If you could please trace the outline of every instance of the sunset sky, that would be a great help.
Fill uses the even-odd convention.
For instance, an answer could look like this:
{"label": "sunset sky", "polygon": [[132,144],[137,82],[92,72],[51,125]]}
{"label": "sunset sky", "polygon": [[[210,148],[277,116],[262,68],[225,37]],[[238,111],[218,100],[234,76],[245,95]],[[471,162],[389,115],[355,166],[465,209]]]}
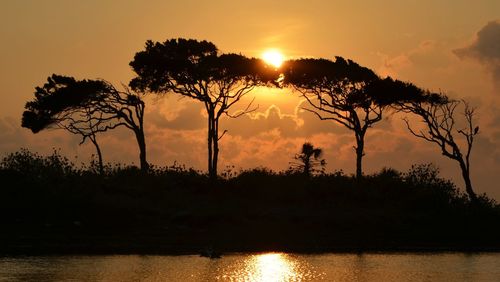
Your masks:
{"label": "sunset sky", "polygon": [[[0,153],[4,155],[23,147],[45,154],[56,148],[77,163],[88,160],[94,149],[89,143],[79,147],[79,138],[61,130],[51,130],[35,134],[20,126],[24,104],[33,97],[34,87],[43,84],[51,73],[69,75],[78,78],[103,78],[117,84],[127,84],[134,75],[128,64],[136,52],[143,50],[146,40],[160,41],[179,37],[213,41],[222,52],[232,52],[258,57],[267,49],[279,49],[286,58],[313,57],[333,58],[339,56],[351,59],[383,76],[391,76],[434,91],[441,91],[455,98],[464,98],[477,108],[477,122],[481,129],[474,145],[472,156],[472,180],[478,193],[485,192],[500,201],[498,178],[500,171],[500,0],[384,1],[162,1],[53,1],[1,1],[0,18],[0,80],[2,101],[0,105]],[[228,165],[244,168],[263,166],[278,170],[287,168],[289,161],[307,140],[324,149],[328,171],[341,170],[352,174],[355,168],[354,137],[351,132],[332,122],[319,120],[311,114],[300,110],[301,98],[289,89],[258,89],[250,94],[260,106],[257,112],[240,118],[221,120],[221,130],[229,130],[221,142],[221,172]],[[174,95],[156,96],[152,93],[147,99],[145,127],[149,161],[158,165],[171,165],[174,161],[206,171],[206,124],[201,103]],[[388,166],[405,171],[414,163],[434,162],[440,166],[443,176],[454,179],[459,187],[463,187],[459,169],[456,163],[443,157],[435,146],[415,138],[408,133],[399,115],[386,115],[386,119],[369,130],[366,140],[365,172],[371,173]],[[116,130],[99,136],[105,161],[138,164],[138,150],[132,133],[126,130]]]}

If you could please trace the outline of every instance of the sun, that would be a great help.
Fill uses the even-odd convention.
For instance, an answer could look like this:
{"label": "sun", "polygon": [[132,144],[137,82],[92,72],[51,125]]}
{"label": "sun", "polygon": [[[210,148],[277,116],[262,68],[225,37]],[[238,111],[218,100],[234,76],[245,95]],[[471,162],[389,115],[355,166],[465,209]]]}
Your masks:
{"label": "sun", "polygon": [[279,68],[282,64],[284,60],[284,58],[282,54],[279,50],[273,49],[268,49],[270,50],[266,50],[262,55],[263,60],[268,64],[273,66],[277,68]]}

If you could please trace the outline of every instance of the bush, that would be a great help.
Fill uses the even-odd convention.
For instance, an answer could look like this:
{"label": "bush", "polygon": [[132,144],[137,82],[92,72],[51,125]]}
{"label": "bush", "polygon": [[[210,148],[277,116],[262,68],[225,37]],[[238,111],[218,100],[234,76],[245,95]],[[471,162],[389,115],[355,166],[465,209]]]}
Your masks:
{"label": "bush", "polygon": [[78,171],[69,159],[60,155],[58,151],[54,149],[52,155],[43,157],[37,153],[33,153],[28,150],[23,148],[19,152],[11,153],[4,157],[0,163],[0,169],[6,171],[14,172],[25,177],[39,179],[50,177],[62,177],[78,173]]}

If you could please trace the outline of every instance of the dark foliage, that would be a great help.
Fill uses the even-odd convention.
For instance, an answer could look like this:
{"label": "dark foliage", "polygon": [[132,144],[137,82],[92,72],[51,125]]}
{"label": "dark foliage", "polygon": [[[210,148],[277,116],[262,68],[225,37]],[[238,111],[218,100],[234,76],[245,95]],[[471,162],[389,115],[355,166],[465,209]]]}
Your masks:
{"label": "dark foliage", "polygon": [[137,76],[131,80],[130,85],[134,90],[158,93],[167,92],[176,92],[203,101],[209,98],[199,87],[205,84],[234,80],[231,84],[241,79],[258,83],[266,83],[273,80],[275,74],[272,69],[268,69],[262,59],[250,58],[237,54],[220,54],[216,46],[211,42],[180,38],[167,40],[163,42],[154,42],[150,40],[146,42],[144,51],[137,52],[130,64]]}
{"label": "dark foliage", "polygon": [[332,86],[344,81],[357,82],[369,82],[378,78],[376,74],[371,70],[365,67],[363,67],[351,60],[345,60],[344,58],[337,56],[334,61],[326,59],[316,59],[310,58],[304,59],[292,60],[285,62],[282,68],[284,76],[284,83],[306,88],[328,84]]}
{"label": "dark foliage", "polygon": [[65,121],[73,111],[77,110],[93,100],[98,100],[102,98],[103,93],[107,91],[107,85],[101,81],[89,80],[84,80],[78,81],[71,77],[64,76],[53,74],[42,87],[36,87],[34,95],[36,99],[26,103],[22,119],[22,126],[31,129],[34,133],[51,126],[58,126],[58,124]]}
{"label": "dark foliage", "polygon": [[24,150],[5,156],[0,165],[0,208],[3,231],[0,237],[0,252],[22,252],[23,246],[31,245],[27,253],[37,248],[41,252],[196,252],[211,244],[222,250],[243,251],[272,250],[322,251],[335,250],[376,250],[435,249],[463,250],[500,248],[500,209],[497,203],[483,195],[476,206],[449,181],[440,178],[437,169],[431,165],[415,165],[406,173],[387,168],[378,173],[358,179],[340,172],[307,177],[302,174],[272,171],[264,168],[242,171],[226,179],[220,179],[215,190],[206,174],[177,165],[166,167],[151,167],[148,173],[142,173],[138,168],[119,165],[107,165],[105,175],[98,174],[90,167],[77,168],[58,153],[45,157]]}
{"label": "dark foliage", "polygon": [[393,79],[390,77],[383,79],[378,79],[373,81],[367,85],[366,90],[367,95],[377,104],[383,106],[389,106],[417,101],[423,102],[434,101],[436,100],[435,94],[427,92],[411,83]]}

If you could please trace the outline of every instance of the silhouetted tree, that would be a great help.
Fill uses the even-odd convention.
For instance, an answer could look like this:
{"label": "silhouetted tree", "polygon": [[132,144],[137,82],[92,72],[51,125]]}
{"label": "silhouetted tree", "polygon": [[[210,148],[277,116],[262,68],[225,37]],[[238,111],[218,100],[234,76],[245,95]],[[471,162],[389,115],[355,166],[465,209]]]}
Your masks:
{"label": "silhouetted tree", "polygon": [[[475,125],[474,118],[475,109],[471,107],[468,102],[464,101],[450,100],[447,96],[434,94],[432,102],[416,101],[400,105],[402,111],[416,115],[421,118],[421,122],[425,125],[425,130],[416,131],[411,127],[408,118],[404,119],[410,132],[417,137],[438,145],[443,155],[458,162],[461,170],[467,194],[473,202],[477,202],[477,196],[473,189],[472,183],[470,177],[470,156],[473,144],[474,138],[479,132],[479,127]],[[462,114],[465,119],[465,125],[460,129],[456,129],[457,117],[455,111],[459,105],[463,105],[464,109]],[[456,133],[462,135],[465,139],[465,149],[463,150],[455,138]]]}
{"label": "silhouetted tree", "polygon": [[71,77],[52,75],[42,87],[36,87],[35,99],[26,104],[21,126],[29,128],[35,133],[46,128],[61,128],[82,137],[81,145],[88,139],[94,144],[98,157],[99,171],[103,174],[103,166],[102,153],[97,140],[97,133],[106,131],[121,126],[125,126],[134,131],[140,150],[141,169],[147,169],[143,124],[144,110],[145,105],[139,96],[128,91],[124,92],[119,91],[108,82],[101,80],[77,80]]}
{"label": "silhouetted tree", "polygon": [[31,129],[33,133],[37,133],[42,130],[48,128],[61,128],[78,135],[82,137],[81,145],[88,139],[94,144],[97,154],[99,162],[99,169],[102,174],[103,170],[102,152],[97,141],[96,133],[107,130],[109,126],[106,122],[110,119],[102,113],[97,111],[91,105],[91,101],[101,100],[105,94],[103,83],[99,81],[85,80],[78,81],[71,77],[56,75],[55,74],[48,78],[46,83],[41,87],[35,87],[35,100],[26,103],[22,119],[22,126]]}
{"label": "silhouetted tree", "polygon": [[335,61],[324,59],[306,59],[292,60],[285,62],[283,69],[283,85],[292,87],[300,93],[307,101],[311,108],[304,108],[304,110],[311,112],[322,120],[334,120],[354,132],[356,143],[355,149],[356,155],[356,178],[362,177],[362,159],[364,155],[365,137],[367,130],[382,119],[384,109],[395,101],[403,99],[411,99],[416,94],[420,93],[419,89],[412,85],[396,81],[389,78],[382,80],[372,71],[350,60],[346,60],[340,57],[336,57]]}
{"label": "silhouetted tree", "polygon": [[[171,39],[162,43],[158,42],[146,41],[145,50],[137,53],[130,65],[138,76],[129,83],[133,90],[148,91],[155,93],[166,93],[171,92],[200,101],[204,104],[208,117],[208,167],[209,175],[212,180],[216,180],[219,148],[219,141],[226,131],[219,135],[219,119],[223,114],[234,118],[255,110],[249,103],[245,109],[233,114],[228,113],[229,109],[237,103],[256,86],[267,81],[264,79],[265,65],[261,60],[250,58],[236,54],[219,54],[215,45],[211,42],[188,39]],[[272,73],[268,72],[271,79]]]}
{"label": "silhouetted tree", "polygon": [[[290,162],[291,169],[297,171],[301,171],[305,176],[309,177],[312,173],[317,172],[324,172],[324,168],[326,164],[325,160],[321,158],[323,154],[323,150],[320,148],[315,148],[311,143],[306,142],[303,145],[300,153],[295,155],[294,159],[299,162]],[[315,168],[320,166],[320,169]]]}

